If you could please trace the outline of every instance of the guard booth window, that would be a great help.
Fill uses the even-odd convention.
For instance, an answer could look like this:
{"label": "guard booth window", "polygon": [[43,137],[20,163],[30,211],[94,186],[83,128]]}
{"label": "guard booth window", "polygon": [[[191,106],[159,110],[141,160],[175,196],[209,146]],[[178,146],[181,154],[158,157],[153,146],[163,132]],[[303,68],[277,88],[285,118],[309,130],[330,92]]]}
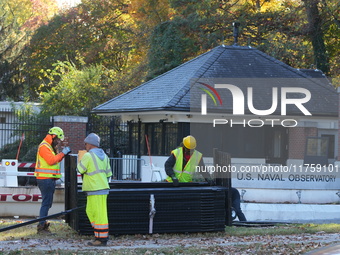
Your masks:
{"label": "guard booth window", "polygon": [[275,127],[266,127],[265,132],[265,153],[266,163],[275,164],[280,164],[285,165],[286,163],[288,153],[287,148],[288,148],[287,144],[288,142],[287,129],[282,127],[277,126]]}
{"label": "guard booth window", "polygon": [[148,142],[145,143],[146,146],[149,146],[149,148],[146,148],[148,153],[150,149],[150,151],[152,155],[160,155],[164,154],[163,149],[164,140],[162,135],[164,131],[164,127],[163,123],[149,123],[144,125],[145,129],[145,136],[141,139],[148,139]]}
{"label": "guard booth window", "polygon": [[166,156],[170,155],[171,151],[177,147],[181,142],[183,137],[189,134],[190,129],[189,127],[189,123],[168,123],[164,122],[152,123],[143,123],[129,122],[129,151],[133,152],[139,155],[148,155],[150,149],[151,155],[156,156]]}
{"label": "guard booth window", "polygon": [[[155,156],[165,156],[170,155],[171,151],[177,147],[180,143],[181,139],[186,135],[182,131],[187,129],[183,129],[183,125],[188,123],[165,123],[159,122],[161,123],[150,123],[142,124],[142,134],[144,134],[142,138],[142,144],[144,144],[141,149],[142,149],[141,154],[143,155],[147,155],[150,148],[151,154]],[[149,145],[149,150],[147,147],[146,139],[148,139]]]}
{"label": "guard booth window", "polygon": [[305,153],[304,160],[304,164],[310,164],[327,165],[328,163],[328,155],[329,141],[328,137],[308,137],[307,139]]}
{"label": "guard booth window", "polygon": [[320,136],[323,138],[327,138],[328,140],[328,159],[334,159],[335,157],[335,137],[334,135],[330,135],[324,134]]}

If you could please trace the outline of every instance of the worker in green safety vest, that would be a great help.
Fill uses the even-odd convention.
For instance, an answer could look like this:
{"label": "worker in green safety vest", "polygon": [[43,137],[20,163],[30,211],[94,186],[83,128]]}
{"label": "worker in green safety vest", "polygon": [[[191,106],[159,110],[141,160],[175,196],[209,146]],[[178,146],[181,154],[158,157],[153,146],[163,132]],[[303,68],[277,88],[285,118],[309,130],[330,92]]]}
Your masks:
{"label": "worker in green safety vest", "polygon": [[84,176],[83,177],[82,191],[86,192],[87,196],[86,213],[93,228],[94,229],[95,241],[88,242],[88,246],[106,246],[109,238],[109,227],[107,207],[107,199],[109,192],[109,182],[108,178],[112,176],[112,173],[108,156],[104,153],[103,149],[99,148],[100,144],[100,138],[96,133],[91,133],[84,139],[85,147],[87,152],[82,157],[77,165],[77,171]]}
{"label": "worker in green safety vest", "polygon": [[[165,171],[168,176],[166,179],[167,182],[173,182],[174,186],[178,186],[180,182],[192,182],[193,176],[197,169],[205,169],[203,160],[202,155],[199,151],[195,150],[196,146],[196,140],[193,136],[189,135],[189,136],[184,137],[181,146],[177,148],[172,151],[170,156],[165,163]],[[210,185],[214,185],[215,183],[211,178],[209,172],[205,171],[200,171],[201,174]]]}

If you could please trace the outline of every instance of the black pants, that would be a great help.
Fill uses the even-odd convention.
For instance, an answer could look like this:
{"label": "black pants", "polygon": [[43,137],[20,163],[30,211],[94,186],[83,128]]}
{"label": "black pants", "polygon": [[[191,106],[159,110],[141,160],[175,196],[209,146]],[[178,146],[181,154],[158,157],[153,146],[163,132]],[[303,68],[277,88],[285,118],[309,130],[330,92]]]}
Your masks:
{"label": "black pants", "polygon": [[245,216],[241,209],[240,204],[240,199],[236,199],[232,201],[232,206],[234,209],[237,216],[240,222],[241,221],[247,221]]}
{"label": "black pants", "polygon": [[232,206],[234,209],[237,216],[240,222],[241,221],[247,221],[245,216],[242,211],[240,205],[240,196],[239,192],[236,188],[232,188]]}

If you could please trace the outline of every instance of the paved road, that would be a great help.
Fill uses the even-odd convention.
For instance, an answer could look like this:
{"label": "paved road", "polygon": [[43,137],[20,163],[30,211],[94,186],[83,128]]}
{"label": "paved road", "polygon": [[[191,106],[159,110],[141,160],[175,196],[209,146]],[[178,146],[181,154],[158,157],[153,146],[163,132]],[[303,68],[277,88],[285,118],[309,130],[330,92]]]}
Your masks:
{"label": "paved road", "polygon": [[307,253],[304,255],[339,255],[340,253],[340,244],[334,244],[332,245],[331,245],[318,249],[315,250]]}

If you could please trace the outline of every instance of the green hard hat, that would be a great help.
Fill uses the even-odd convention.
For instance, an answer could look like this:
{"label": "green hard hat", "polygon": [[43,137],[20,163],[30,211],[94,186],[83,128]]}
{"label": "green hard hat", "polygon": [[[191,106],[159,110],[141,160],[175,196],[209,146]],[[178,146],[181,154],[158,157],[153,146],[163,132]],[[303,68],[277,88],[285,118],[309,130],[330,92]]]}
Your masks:
{"label": "green hard hat", "polygon": [[59,127],[52,127],[49,131],[48,133],[50,134],[54,134],[55,135],[62,141],[64,140],[64,134],[63,130]]}

